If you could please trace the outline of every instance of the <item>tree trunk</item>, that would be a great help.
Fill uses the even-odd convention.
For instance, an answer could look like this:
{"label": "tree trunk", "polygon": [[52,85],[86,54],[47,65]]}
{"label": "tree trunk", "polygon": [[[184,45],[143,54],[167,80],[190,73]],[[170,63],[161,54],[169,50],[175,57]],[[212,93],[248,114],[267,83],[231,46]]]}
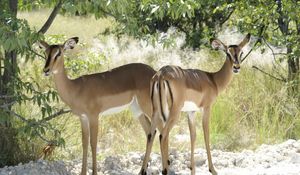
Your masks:
{"label": "tree trunk", "polygon": [[[7,110],[12,110],[13,103],[15,99],[13,98],[16,94],[16,87],[14,83],[16,78],[18,78],[18,72],[19,70],[17,62],[17,58],[18,50],[9,51],[5,50],[0,55],[0,117],[3,118],[5,122],[0,122],[0,167],[7,165],[13,165],[17,163],[23,159],[22,152],[18,143],[18,138],[16,137],[18,133],[16,129],[13,125],[13,118]],[[49,17],[45,23],[39,31],[39,33],[44,34],[48,30],[55,18],[62,5],[62,1],[58,1],[58,2]],[[5,2],[1,8],[4,8],[10,14],[10,18],[13,20],[17,18],[18,0],[10,0]],[[11,28],[10,35],[14,35],[17,28]],[[2,109],[3,106],[5,106],[6,110]],[[10,37],[16,37],[15,35]]]}
{"label": "tree trunk", "polygon": [[[4,51],[3,66],[2,68],[1,66],[0,76],[1,82],[0,95],[3,96],[8,97],[12,97],[14,94],[14,90],[11,85],[12,81],[17,75],[17,52],[15,51]],[[16,0],[10,0],[8,4],[8,10],[11,14],[11,18],[16,18],[18,1]],[[5,104],[9,104],[11,103],[13,99],[9,98],[2,98],[4,99],[0,101],[2,105]],[[9,125],[9,121],[8,121],[4,124],[7,126]],[[6,106],[10,109],[11,105]],[[11,29],[14,30],[16,29]]]}
{"label": "tree trunk", "polygon": [[294,97],[299,98],[299,77],[300,73],[299,66],[299,58],[291,55],[292,49],[289,45],[287,48],[288,60],[287,59],[288,65],[288,73],[289,91],[289,95]]}
{"label": "tree trunk", "polygon": [[[299,57],[292,55],[293,45],[289,45],[289,43],[286,43],[287,51],[288,59],[287,57],[288,69],[288,84],[289,82],[288,92],[289,96],[290,96],[297,99],[298,100],[298,104],[300,104],[300,102],[299,97],[300,99],[299,90],[300,85],[299,78],[300,73],[299,66]],[[279,15],[277,22],[278,22],[278,26],[282,34],[286,37],[290,35],[289,23],[290,21],[287,15],[283,13],[283,8],[282,1],[280,0],[275,0],[275,1],[277,5],[277,12]],[[299,21],[296,21],[297,32],[299,35],[300,31],[300,28],[298,22]]]}
{"label": "tree trunk", "polygon": [[[9,109],[11,109],[12,105],[13,98],[9,98],[14,96],[14,92],[13,81],[16,77],[18,68],[17,67],[17,51],[4,51],[4,55],[1,55],[0,79],[1,85],[0,92],[0,96],[5,98],[0,98],[0,105],[5,105]],[[16,134],[17,134],[16,130],[12,125],[12,121],[9,114],[2,110],[0,112],[1,118],[5,118],[4,122],[0,123],[0,131],[1,135],[0,136],[3,139],[0,139],[0,167],[4,165],[9,165],[17,163],[16,160],[16,153],[20,152],[18,142],[16,138]],[[12,19],[15,19],[17,14],[18,0],[10,0],[7,5],[7,7],[0,7],[3,8],[7,8],[10,13]],[[13,31],[17,29],[12,28]]]}

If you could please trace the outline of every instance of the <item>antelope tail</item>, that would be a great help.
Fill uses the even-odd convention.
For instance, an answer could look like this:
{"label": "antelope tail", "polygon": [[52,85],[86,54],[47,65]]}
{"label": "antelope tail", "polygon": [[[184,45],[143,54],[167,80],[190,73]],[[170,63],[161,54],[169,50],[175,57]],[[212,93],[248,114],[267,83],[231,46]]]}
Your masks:
{"label": "antelope tail", "polygon": [[166,122],[169,116],[169,111],[173,104],[173,94],[170,85],[170,84],[168,80],[157,79],[159,80],[154,80],[151,86],[151,98],[153,106],[153,112],[156,113],[160,114],[162,121]]}

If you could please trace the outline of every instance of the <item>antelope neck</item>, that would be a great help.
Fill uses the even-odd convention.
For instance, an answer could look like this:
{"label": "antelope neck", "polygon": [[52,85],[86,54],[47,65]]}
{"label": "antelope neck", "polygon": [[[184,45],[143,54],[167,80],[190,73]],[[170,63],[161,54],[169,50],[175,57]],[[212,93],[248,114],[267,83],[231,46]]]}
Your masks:
{"label": "antelope neck", "polygon": [[224,90],[230,82],[232,79],[233,73],[232,68],[233,64],[229,57],[227,56],[225,61],[221,69],[218,71],[214,73],[213,72],[213,77],[215,82],[217,86],[218,91],[220,92]]}
{"label": "antelope neck", "polygon": [[66,104],[70,105],[72,101],[72,97],[71,95],[74,90],[74,82],[67,77],[66,72],[64,65],[63,59],[62,61],[63,63],[60,65],[57,71],[57,73],[53,74],[55,85],[57,89],[58,93],[61,98]]}

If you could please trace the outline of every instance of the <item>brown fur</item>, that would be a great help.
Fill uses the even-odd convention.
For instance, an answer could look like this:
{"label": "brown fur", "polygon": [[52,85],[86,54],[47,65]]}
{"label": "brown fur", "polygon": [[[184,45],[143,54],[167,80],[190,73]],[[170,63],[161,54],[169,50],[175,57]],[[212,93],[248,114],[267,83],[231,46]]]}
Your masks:
{"label": "brown fur", "polygon": [[[151,89],[153,109],[153,114],[151,126],[151,133],[153,133],[157,127],[161,134],[161,143],[160,141],[162,159],[163,173],[167,174],[169,169],[168,158],[168,144],[169,132],[177,121],[185,101],[193,101],[199,108],[203,108],[203,114],[202,123],[204,134],[205,144],[207,153],[209,169],[210,172],[215,175],[217,174],[212,163],[209,142],[209,120],[211,107],[219,93],[227,87],[231,80],[233,75],[233,71],[237,72],[239,68],[239,58],[242,47],[249,41],[250,36],[249,33],[239,45],[231,46],[227,46],[217,39],[212,40],[212,47],[223,50],[227,55],[226,60],[221,69],[217,72],[210,73],[196,69],[183,69],[177,66],[166,66],[161,68],[154,76],[151,81]],[[194,112],[189,112],[189,125],[191,140],[191,170],[193,175],[195,174],[194,149],[196,136]],[[162,120],[161,114],[166,114],[169,110],[169,115],[165,116],[166,120],[163,125],[158,121]],[[169,86],[163,86],[164,82],[169,82]],[[149,146],[151,146],[153,141],[151,137]],[[151,151],[150,147],[145,151]],[[150,153],[146,152],[146,156],[150,155]],[[142,169],[146,169],[145,163]],[[172,98],[168,96],[172,93]]]}
{"label": "brown fur", "polygon": [[53,73],[53,77],[58,93],[61,98],[81,120],[82,138],[83,154],[81,175],[85,175],[87,171],[87,158],[88,142],[90,141],[92,151],[93,175],[97,174],[96,149],[97,145],[98,123],[98,114],[112,108],[128,104],[135,96],[143,113],[139,118],[139,120],[147,136],[150,134],[150,119],[152,116],[152,105],[150,97],[150,81],[155,72],[150,66],[143,64],[136,63],[124,65],[105,72],[82,76],[73,80],[68,78],[64,67],[64,60],[63,56],[66,49],[72,49],[78,41],[77,37],[68,39],[63,45],[49,45],[45,42],[40,42],[40,45],[46,50],[47,60],[44,70],[45,74]]}

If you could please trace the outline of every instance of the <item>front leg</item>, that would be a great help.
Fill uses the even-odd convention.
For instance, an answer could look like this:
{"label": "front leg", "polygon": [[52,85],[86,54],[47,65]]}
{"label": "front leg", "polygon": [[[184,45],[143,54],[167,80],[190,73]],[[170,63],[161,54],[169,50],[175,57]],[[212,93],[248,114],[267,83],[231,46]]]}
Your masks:
{"label": "front leg", "polygon": [[89,133],[90,135],[89,130],[89,123],[88,119],[86,115],[80,117],[82,133],[82,145],[83,151],[82,166],[81,175],[86,175],[87,171],[87,155],[88,147]]}
{"label": "front leg", "polygon": [[215,169],[214,168],[212,161],[210,149],[209,138],[209,129],[210,113],[211,108],[209,105],[208,107],[204,107],[203,114],[202,122],[204,135],[205,143],[207,154],[209,167],[209,171],[214,175],[217,175],[217,173]]}
{"label": "front leg", "polygon": [[195,175],[195,165],[194,156],[194,152],[196,137],[195,119],[195,112],[188,112],[188,122],[190,134],[191,146],[191,160],[190,164],[191,174],[194,175]]}
{"label": "front leg", "polygon": [[90,142],[92,153],[92,161],[93,175],[97,175],[97,166],[96,151],[97,145],[98,129],[98,117],[96,114],[95,116],[91,116],[90,120],[89,118],[90,132]]}

